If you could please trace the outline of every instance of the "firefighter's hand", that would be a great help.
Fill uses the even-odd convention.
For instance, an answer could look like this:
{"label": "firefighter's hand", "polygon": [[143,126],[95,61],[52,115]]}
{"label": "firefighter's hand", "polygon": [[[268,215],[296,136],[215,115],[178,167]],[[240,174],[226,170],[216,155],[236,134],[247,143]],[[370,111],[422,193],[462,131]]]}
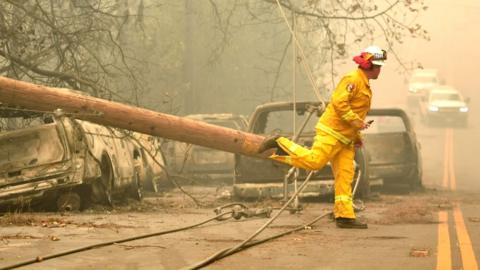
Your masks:
{"label": "firefighter's hand", "polygon": [[362,121],[363,120],[356,119],[352,121],[351,120],[351,125],[358,130],[363,130],[369,127],[369,124]]}
{"label": "firefighter's hand", "polygon": [[357,148],[362,148],[363,146],[363,140],[360,139],[354,142],[354,147]]}

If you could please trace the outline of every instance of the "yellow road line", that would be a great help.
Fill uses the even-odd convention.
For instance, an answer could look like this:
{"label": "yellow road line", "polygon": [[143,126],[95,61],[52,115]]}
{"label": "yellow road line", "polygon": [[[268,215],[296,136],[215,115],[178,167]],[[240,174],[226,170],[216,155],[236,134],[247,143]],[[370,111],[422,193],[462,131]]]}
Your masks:
{"label": "yellow road line", "polygon": [[[462,212],[458,205],[454,209],[453,216],[454,214],[455,227],[462,263],[462,269],[478,269],[478,265],[476,260],[475,255],[468,232],[465,225]],[[448,213],[445,211],[440,211],[439,216],[437,254],[437,270],[442,269],[452,269],[452,264],[449,230],[448,229]],[[444,156],[443,186],[445,189],[456,190],[456,179],[454,161],[453,138],[453,129],[446,129],[445,133]]]}
{"label": "yellow road line", "polygon": [[[462,263],[462,269],[467,270],[473,269],[478,269],[478,265],[475,256],[471,241],[465,224],[462,212],[458,205],[453,209],[453,214],[455,223],[455,227]],[[439,214],[438,237],[437,250],[437,270],[444,269],[452,269],[452,262],[449,231],[448,226],[448,213],[445,211],[440,211]],[[453,138],[453,129],[446,129],[445,133],[444,156],[444,163],[443,180],[442,185],[445,189],[456,190],[456,179],[454,163]]]}
{"label": "yellow road line", "polygon": [[478,269],[478,265],[475,256],[470,238],[464,222],[463,215],[458,205],[454,210],[454,216],[457,235],[458,240],[458,244],[461,252],[462,264],[464,270]]}
{"label": "yellow road line", "polygon": [[439,214],[438,234],[437,255],[437,265],[436,270],[448,270],[452,269],[451,256],[450,240],[448,226],[448,213],[445,211],[440,211]]}

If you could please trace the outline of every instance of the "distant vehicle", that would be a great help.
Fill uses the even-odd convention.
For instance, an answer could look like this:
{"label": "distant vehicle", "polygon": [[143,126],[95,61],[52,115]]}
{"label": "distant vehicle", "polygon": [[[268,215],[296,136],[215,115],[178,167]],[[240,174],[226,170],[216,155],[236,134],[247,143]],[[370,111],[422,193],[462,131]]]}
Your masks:
{"label": "distant vehicle", "polygon": [[382,178],[384,186],[391,186],[404,185],[412,190],[422,187],[422,168],[421,147],[409,118],[403,109],[389,108],[384,109],[372,109],[367,116],[367,120],[374,120],[373,124],[369,128],[364,131],[364,136],[369,166],[370,178]]}
{"label": "distant vehicle", "polygon": [[440,82],[438,71],[434,69],[417,69],[413,71],[409,81],[408,90],[407,100],[407,104],[409,108],[414,108],[418,106],[419,100],[422,95],[427,91],[432,88],[438,85]]}
{"label": "distant vehicle", "polygon": [[422,121],[428,125],[437,124],[452,124],[466,127],[468,123],[469,108],[468,104],[470,99],[463,97],[459,91],[449,86],[438,86],[433,88],[422,96],[420,106],[420,114]]}
{"label": "distant vehicle", "polygon": [[90,201],[111,204],[114,196],[122,196],[126,194],[138,200],[143,198],[143,186],[145,182],[157,181],[164,176],[164,169],[156,163],[151,162],[152,157],[159,160],[160,153],[156,152],[150,158],[145,154],[146,149],[151,149],[155,138],[146,138],[145,136],[70,118],[62,115],[44,115],[44,121],[35,125],[20,129],[7,131],[0,133],[0,205],[30,205],[41,204],[46,206],[55,205],[58,210],[80,210],[86,201]]}
{"label": "distant vehicle", "polygon": [[[233,175],[234,158],[232,153],[222,151],[200,146],[179,142],[172,142],[169,148],[169,155],[171,159],[169,166],[175,174],[180,175],[198,180],[205,179],[231,179]],[[245,130],[247,125],[247,121],[245,117],[237,114],[222,113],[220,114],[195,114],[184,116],[186,118],[237,130]]]}
{"label": "distant vehicle", "polygon": [[[262,159],[244,156],[235,154],[234,195],[239,198],[249,199],[270,198],[282,198],[284,190],[284,178],[290,167],[272,160]],[[315,102],[296,102],[296,112],[293,111],[294,107],[294,102],[274,102],[258,106],[251,116],[248,126],[247,132],[265,136],[275,134],[289,137],[293,135],[293,120],[295,119],[297,129],[302,124],[308,113],[307,110],[310,107],[319,107],[321,103]],[[330,164],[329,164],[322,169],[317,171],[300,195],[300,197],[315,197],[332,194],[334,189],[334,178]],[[370,181],[368,171],[368,166],[364,152],[364,148],[357,149],[355,160],[355,181],[360,180],[357,195],[365,197],[368,196],[370,188]],[[321,113],[315,113],[310,119],[303,132],[299,137],[298,143],[307,146],[311,146],[315,135],[315,126]],[[303,170],[299,170],[298,180],[299,184],[304,181],[307,175],[307,171]],[[293,183],[289,183],[288,190],[290,196],[294,191]]]}

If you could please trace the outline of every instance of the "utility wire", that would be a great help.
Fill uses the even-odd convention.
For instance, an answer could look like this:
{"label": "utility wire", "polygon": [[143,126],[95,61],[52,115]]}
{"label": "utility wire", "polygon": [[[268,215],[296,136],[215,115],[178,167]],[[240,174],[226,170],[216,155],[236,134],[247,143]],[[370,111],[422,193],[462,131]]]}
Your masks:
{"label": "utility wire", "polygon": [[229,212],[222,213],[198,223],[191,225],[174,229],[161,231],[157,232],[130,237],[111,241],[103,242],[86,246],[65,251],[44,256],[39,256],[33,259],[26,260],[21,262],[6,266],[0,268],[0,270],[7,270],[29,265],[47,260],[64,256],[88,250],[101,247],[142,239],[151,237],[156,236],[168,234],[194,228],[215,220],[218,220],[224,216],[233,213],[233,211],[227,211]]}
{"label": "utility wire", "polygon": [[295,33],[291,26],[285,13],[279,1],[280,0],[276,0],[279,10],[292,36],[293,40],[299,51],[302,58],[302,65],[309,80],[312,87],[312,89],[318,100],[323,104],[325,103],[323,98],[318,90],[318,88],[315,82],[313,75],[313,73],[310,68],[306,62],[306,57],[303,49],[300,43],[297,38]]}
{"label": "utility wire", "polygon": [[299,193],[303,191],[309,181],[316,171],[310,171],[307,177],[299,188],[281,208],[274,216],[269,219],[266,223],[250,236],[242,242],[235,246],[226,250],[223,250],[214,254],[206,259],[193,265],[184,269],[198,269],[214,261],[232,254],[236,252],[242,248],[250,241],[267,228],[267,226],[271,224],[291,203]]}
{"label": "utility wire", "polygon": [[332,214],[331,210],[330,212],[321,215],[317,217],[311,221],[305,224],[296,227],[290,230],[280,233],[271,236],[263,239],[252,241],[246,244],[239,249],[233,252],[228,253],[229,248],[223,250],[216,253],[214,259],[210,259],[214,257],[213,256],[204,260],[204,261],[199,262],[194,266],[197,268],[186,268],[189,269],[198,269],[206,266],[212,263],[217,260],[219,260],[235,253],[256,245],[272,240],[276,239],[289,234],[299,231],[308,229],[319,220],[323,218]]}

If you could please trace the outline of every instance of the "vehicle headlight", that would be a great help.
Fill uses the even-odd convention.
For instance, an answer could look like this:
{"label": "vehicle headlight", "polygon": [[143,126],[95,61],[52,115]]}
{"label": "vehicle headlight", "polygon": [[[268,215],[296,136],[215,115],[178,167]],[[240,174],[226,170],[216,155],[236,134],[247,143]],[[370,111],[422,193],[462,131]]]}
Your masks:
{"label": "vehicle headlight", "polygon": [[432,112],[436,112],[440,110],[439,109],[437,106],[430,105],[432,106],[429,106],[428,110]]}
{"label": "vehicle headlight", "polygon": [[463,107],[459,108],[459,111],[462,112],[468,112],[469,110],[469,108],[467,107]]}

